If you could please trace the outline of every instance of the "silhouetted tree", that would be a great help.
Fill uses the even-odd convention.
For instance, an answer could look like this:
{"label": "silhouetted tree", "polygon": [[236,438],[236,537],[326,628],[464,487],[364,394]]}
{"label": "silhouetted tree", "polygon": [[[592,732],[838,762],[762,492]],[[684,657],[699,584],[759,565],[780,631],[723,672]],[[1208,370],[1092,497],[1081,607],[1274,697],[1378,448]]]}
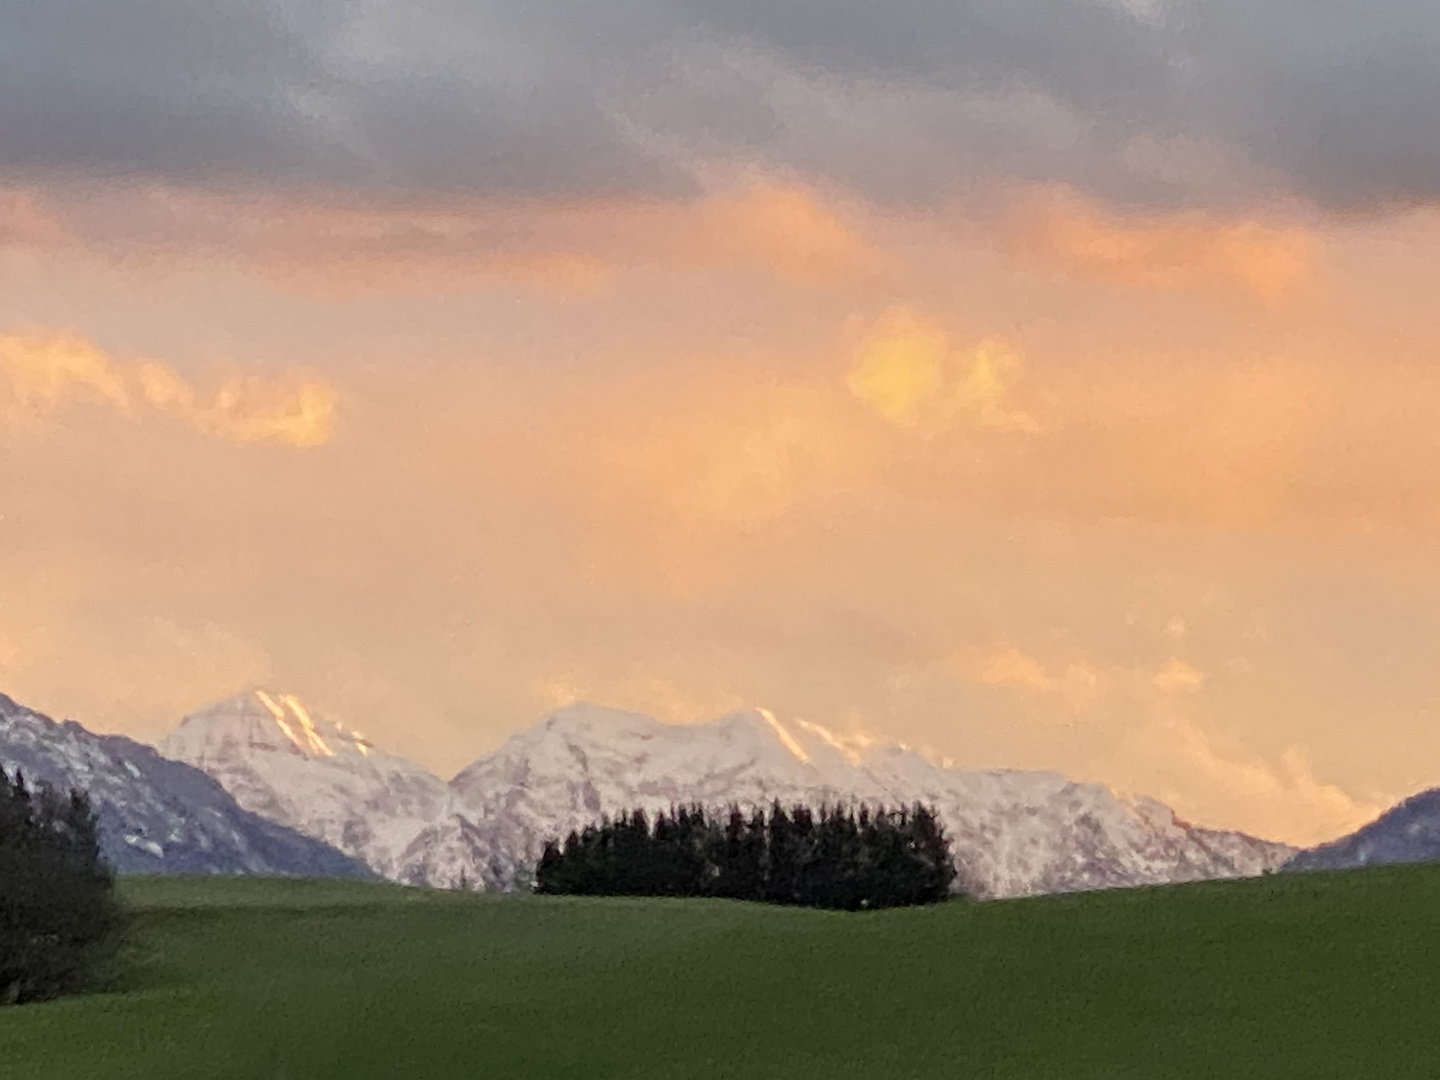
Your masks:
{"label": "silhouetted tree", "polygon": [[534,878],[536,892],[547,894],[558,894],[572,891],[562,886],[566,867],[559,845],[551,839],[544,844],[541,856],[536,866]]}
{"label": "silhouetted tree", "polygon": [[957,878],[957,871],[951,855],[949,840],[937,815],[928,806],[917,802],[913,808],[911,832],[914,838],[915,847],[912,857],[921,867],[918,889],[919,895],[926,897],[942,892],[948,894]]}
{"label": "silhouetted tree", "polygon": [[0,768],[0,1002],[19,1002],[55,996],[82,987],[113,946],[121,919],[113,892],[113,876],[100,856],[97,819],[87,798],[78,791],[64,795],[47,785],[31,791],[18,770],[12,779]]}
{"label": "silhouetted tree", "polygon": [[656,814],[653,822],[639,809],[568,834],[563,844],[547,842],[534,872],[537,892],[595,895],[706,896],[854,910],[937,902],[949,895],[956,875],[946,836],[933,810],[921,804],[897,809],[822,805],[818,812],[800,804],[787,809],[776,801],[768,813],[754,808],[748,819],[738,806],[732,806],[723,821],[711,819],[701,805],[674,807]]}

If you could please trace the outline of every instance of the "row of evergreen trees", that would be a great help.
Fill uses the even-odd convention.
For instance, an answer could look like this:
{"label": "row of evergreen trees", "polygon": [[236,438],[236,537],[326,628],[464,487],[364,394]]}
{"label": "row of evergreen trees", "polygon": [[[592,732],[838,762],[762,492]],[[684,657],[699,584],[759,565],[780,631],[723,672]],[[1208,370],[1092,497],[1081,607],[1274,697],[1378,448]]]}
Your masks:
{"label": "row of evergreen trees", "polygon": [[747,815],[735,806],[723,817],[712,817],[699,805],[662,812],[652,822],[638,809],[570,833],[563,843],[547,842],[536,870],[536,892],[553,894],[712,897],[852,910],[934,903],[947,897],[956,875],[944,830],[932,809],[921,804],[896,810],[861,807],[784,808],[777,802],[767,812],[757,808]]}
{"label": "row of evergreen trees", "polygon": [[12,779],[0,768],[0,1004],[51,997],[77,988],[93,974],[115,940],[120,918],[111,872],[100,856],[97,819],[86,796],[78,792],[63,794],[46,785],[30,791],[18,770]]}

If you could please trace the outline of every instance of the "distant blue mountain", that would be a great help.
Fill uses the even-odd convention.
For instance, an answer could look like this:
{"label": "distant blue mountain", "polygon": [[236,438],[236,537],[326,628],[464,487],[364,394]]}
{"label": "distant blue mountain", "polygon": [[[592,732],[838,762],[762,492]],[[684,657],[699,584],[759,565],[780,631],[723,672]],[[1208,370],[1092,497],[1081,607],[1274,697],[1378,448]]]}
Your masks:
{"label": "distant blue mountain", "polygon": [[117,872],[164,874],[249,874],[282,876],[371,877],[367,868],[329,845],[242,809],[220,784],[194,767],[162,757],[154,749],[124,737],[96,735],[73,721],[58,723],[0,694],[0,767],[12,774],[19,768],[29,784],[49,783],[59,788],[87,791],[100,820],[102,851]]}
{"label": "distant blue mountain", "polygon": [[1299,853],[1282,867],[1283,871],[1338,869],[1387,864],[1440,861],[1440,789],[1431,789],[1405,800],[1353,834]]}

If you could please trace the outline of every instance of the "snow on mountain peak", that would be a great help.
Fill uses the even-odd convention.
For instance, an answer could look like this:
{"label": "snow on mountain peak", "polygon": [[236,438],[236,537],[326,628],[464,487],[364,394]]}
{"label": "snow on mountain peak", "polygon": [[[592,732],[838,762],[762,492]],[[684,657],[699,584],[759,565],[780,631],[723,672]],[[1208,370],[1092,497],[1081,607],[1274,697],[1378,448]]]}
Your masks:
{"label": "snow on mountain peak", "polygon": [[616,739],[635,738],[643,739],[651,736],[663,726],[660,721],[642,714],[580,700],[553,710],[532,731],[557,733],[565,737],[606,738]]}
{"label": "snow on mountain peak", "polygon": [[191,714],[160,744],[163,753],[200,768],[219,780],[243,807],[336,846],[382,874],[396,877],[396,861],[418,832],[444,817],[451,802],[445,783],[419,765],[375,747],[370,740],[339,723],[322,721],[292,693],[257,688]]}
{"label": "snow on mountain peak", "polygon": [[[463,843],[520,864],[535,856],[540,843],[601,817],[638,806],[650,810],[691,801],[719,809],[731,804],[870,802],[897,805],[921,801],[935,805],[954,842],[966,889],[986,897],[1259,873],[1287,857],[1290,849],[1239,834],[1190,828],[1159,802],[1122,799],[1100,784],[1074,783],[1059,773],[996,769],[960,769],[913,749],[860,736],[843,736],[811,721],[784,722],[763,707],[738,711],[707,723],[668,725],[649,718],[583,704],[559,711],[457,774],[450,787],[471,829]],[[462,837],[454,836],[449,850],[460,851]]]}
{"label": "snow on mountain peak", "polygon": [[809,763],[810,756],[803,747],[780,722],[770,710],[763,708],[756,708],[756,712],[774,732],[776,737],[785,748],[798,760],[803,763]]}
{"label": "snow on mountain peak", "polygon": [[581,702],[558,708],[461,772],[447,785],[417,765],[386,753],[341,726],[321,724],[293,695],[265,690],[235,698],[189,717],[164,743],[165,751],[206,769],[244,806],[333,844],[387,876],[419,884],[509,887],[531,867],[542,843],[607,815],[638,807],[651,810],[692,802],[715,808],[786,803],[933,804],[953,839],[964,887],[984,897],[1259,873],[1289,855],[1290,849],[1238,834],[1191,828],[1154,800],[1121,798],[1100,784],[1076,784],[1056,772],[957,768],[916,750],[797,719],[786,722],[764,707],[736,711],[707,723],[668,724],[642,714]]}
{"label": "snow on mountain peak", "polygon": [[[273,716],[278,727],[301,753],[317,753],[332,757],[336,754],[319,734],[308,712],[293,695],[281,694],[279,699],[262,690],[256,690],[255,696]],[[292,726],[291,719],[298,725],[300,736]]]}
{"label": "snow on mountain peak", "polygon": [[243,809],[216,779],[185,764],[163,757],[153,748],[118,735],[98,735],[69,720],[60,724],[0,694],[0,770],[22,769],[29,779],[86,790],[99,817],[102,849],[112,865],[125,872],[158,873],[240,873],[363,876],[363,867],[315,838]]}
{"label": "snow on mountain peak", "polygon": [[820,739],[822,743],[837,753],[853,767],[861,764],[865,750],[874,744],[874,740],[868,736],[840,736],[819,724],[798,718],[795,723],[806,733]]}
{"label": "snow on mountain peak", "polygon": [[255,689],[215,704],[188,716],[166,742],[168,751],[186,759],[214,751],[234,741],[250,743],[258,747],[308,758],[368,757],[374,748],[368,739],[338,723],[321,724],[296,695],[275,690]]}

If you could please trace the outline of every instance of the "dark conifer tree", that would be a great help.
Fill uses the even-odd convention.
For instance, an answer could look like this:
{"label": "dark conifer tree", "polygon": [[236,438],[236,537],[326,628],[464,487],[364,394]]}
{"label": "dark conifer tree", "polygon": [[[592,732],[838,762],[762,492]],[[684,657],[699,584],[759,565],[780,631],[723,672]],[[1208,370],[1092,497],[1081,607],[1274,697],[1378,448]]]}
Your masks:
{"label": "dark conifer tree", "polygon": [[651,844],[652,852],[649,862],[650,875],[648,881],[649,895],[680,895],[681,868],[679,827],[673,806],[669,812],[662,811],[656,816]]}
{"label": "dark conifer tree", "polygon": [[114,945],[121,915],[113,894],[113,876],[99,854],[98,821],[85,795],[75,791],[66,796],[44,785],[32,792],[18,771],[13,781],[0,768],[0,1002],[24,1001],[52,996],[82,987]]}
{"label": "dark conifer tree", "polygon": [[722,830],[712,830],[713,835],[709,847],[708,862],[714,869],[714,876],[709,886],[709,895],[730,899],[742,899],[740,864],[745,824],[744,817],[738,806],[731,805]]}
{"label": "dark conifer tree", "polygon": [[682,876],[684,895],[711,895],[719,870],[712,860],[713,838],[719,828],[710,822],[703,807],[696,804],[682,810],[683,816],[680,832],[683,856],[680,872]]}
{"label": "dark conifer tree", "polygon": [[911,857],[918,868],[919,877],[918,902],[927,902],[937,897],[948,896],[957,876],[948,839],[938,818],[930,808],[918,802],[913,808],[911,823],[914,841]]}
{"label": "dark conifer tree", "polygon": [[679,806],[657,813],[652,824],[643,810],[628,811],[568,835],[563,845],[547,842],[535,872],[537,892],[589,895],[708,896],[855,910],[932,902],[946,898],[955,876],[947,839],[934,812],[921,804],[908,808],[822,806],[818,812],[799,805],[787,809],[776,802],[767,813],[756,807],[748,818],[735,806],[724,819],[712,819],[700,805]]}
{"label": "dark conifer tree", "polygon": [[795,858],[795,849],[789,815],[777,800],[772,804],[768,824],[762,892],[763,898],[768,902],[782,904],[794,904]]}
{"label": "dark conifer tree", "polygon": [[534,889],[537,893],[555,895],[572,891],[565,887],[565,859],[559,847],[552,839],[544,844],[542,854],[537,864],[534,877]]}
{"label": "dark conifer tree", "polygon": [[614,839],[607,857],[607,867],[611,893],[621,895],[645,895],[653,877],[651,864],[653,856],[648,820],[643,810],[638,809],[617,818],[613,832]]}

